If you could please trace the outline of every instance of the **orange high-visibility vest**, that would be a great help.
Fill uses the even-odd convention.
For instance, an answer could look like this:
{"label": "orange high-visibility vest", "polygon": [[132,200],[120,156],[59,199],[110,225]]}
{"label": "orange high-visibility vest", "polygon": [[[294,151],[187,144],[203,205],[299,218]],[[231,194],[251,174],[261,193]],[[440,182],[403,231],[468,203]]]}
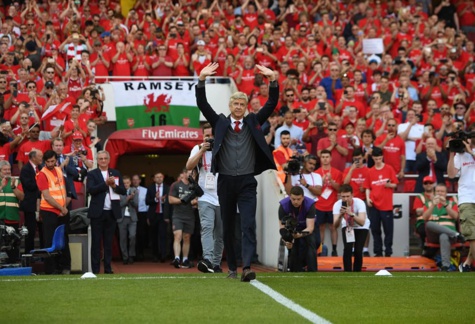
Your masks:
{"label": "orange high-visibility vest", "polygon": [[[49,187],[49,192],[52,198],[61,206],[66,206],[66,191],[64,177],[61,169],[55,166],[56,175],[49,171],[45,166],[40,172],[44,173],[48,179]],[[40,209],[55,209],[56,207],[51,206],[46,200],[42,194],[41,196]]]}

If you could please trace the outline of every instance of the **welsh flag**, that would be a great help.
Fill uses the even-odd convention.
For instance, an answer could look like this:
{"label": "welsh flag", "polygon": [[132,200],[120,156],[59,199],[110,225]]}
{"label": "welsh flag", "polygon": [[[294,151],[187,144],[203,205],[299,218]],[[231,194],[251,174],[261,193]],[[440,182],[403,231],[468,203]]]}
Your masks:
{"label": "welsh flag", "polygon": [[183,126],[195,128],[199,128],[199,120],[200,112],[196,105],[195,90],[195,82],[176,80],[172,81],[160,80],[152,81],[118,82],[111,82],[114,88],[114,92],[116,111],[116,120],[117,130],[135,128],[169,125]]}

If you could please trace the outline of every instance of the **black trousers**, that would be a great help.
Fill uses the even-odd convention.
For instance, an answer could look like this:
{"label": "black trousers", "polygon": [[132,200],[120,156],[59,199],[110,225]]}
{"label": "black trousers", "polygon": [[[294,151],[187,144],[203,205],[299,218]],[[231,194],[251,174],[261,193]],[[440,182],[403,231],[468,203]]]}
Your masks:
{"label": "black trousers", "polygon": [[48,258],[45,259],[45,274],[60,273],[64,270],[70,270],[71,266],[71,259],[69,247],[69,221],[70,217],[69,213],[65,216],[61,217],[54,213],[49,211],[40,210],[40,215],[43,220],[43,233],[45,244],[47,248],[52,246],[53,241],[54,233],[57,227],[64,224],[65,226],[65,244],[64,248],[60,254],[54,257]]}
{"label": "black trousers", "polygon": [[150,220],[150,233],[152,249],[153,257],[156,259],[160,259],[164,260],[167,256],[167,228],[168,224],[165,220],[163,212],[159,214],[155,213],[153,217]]}
{"label": "black trousers", "polygon": [[[304,267],[307,266],[307,272],[317,272],[317,257],[315,240],[315,236],[312,234],[298,239],[294,239],[293,247],[289,251],[289,267],[291,272],[300,272],[304,271]],[[319,231],[317,227],[315,231]]]}
{"label": "black trousers", "polygon": [[24,212],[24,217],[25,225],[28,230],[28,234],[25,239],[25,253],[28,254],[31,250],[35,249],[35,240],[37,229],[38,229],[39,238],[40,242],[40,248],[44,248],[49,246],[46,246],[43,238],[43,228],[42,230],[43,222],[36,222],[36,216],[35,212]]}
{"label": "black trousers", "polygon": [[221,210],[221,215],[223,223],[223,231],[224,245],[226,252],[228,266],[231,271],[236,271],[237,267],[235,248],[234,249],[235,239],[235,220],[238,206],[241,218],[242,256],[243,268],[250,268],[252,258],[256,252],[256,212],[257,200],[256,196],[257,192],[257,182],[252,174],[239,176],[230,176],[220,174],[218,178],[218,193]]}
{"label": "black trousers", "polygon": [[[344,271],[349,272],[361,272],[363,259],[363,249],[368,233],[368,229],[354,229],[355,237],[355,243],[346,243],[346,226],[342,230],[342,237],[344,245],[343,260],[344,267]],[[352,262],[353,246],[354,248],[354,261],[352,266]]]}
{"label": "black trousers", "polygon": [[136,254],[137,258],[143,258],[144,256],[144,252],[145,248],[148,246],[149,236],[148,238],[149,232],[149,227],[147,223],[147,212],[139,212],[137,213],[138,219],[137,223],[136,242]]}
{"label": "black trousers", "polygon": [[104,272],[111,272],[112,270],[111,266],[112,254],[112,244],[117,222],[111,210],[103,210],[103,211],[98,218],[91,218],[91,234],[92,238],[91,247],[91,260],[93,273],[96,274],[100,272],[101,248],[101,239],[103,243],[104,257]]}

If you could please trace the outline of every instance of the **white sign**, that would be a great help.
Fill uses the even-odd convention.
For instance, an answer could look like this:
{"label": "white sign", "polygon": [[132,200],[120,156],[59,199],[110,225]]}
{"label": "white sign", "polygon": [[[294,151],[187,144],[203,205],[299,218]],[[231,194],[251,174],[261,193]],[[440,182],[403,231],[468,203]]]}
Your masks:
{"label": "white sign", "polygon": [[384,52],[384,48],[383,39],[381,38],[374,38],[372,39],[363,39],[363,53],[366,54],[381,54]]}

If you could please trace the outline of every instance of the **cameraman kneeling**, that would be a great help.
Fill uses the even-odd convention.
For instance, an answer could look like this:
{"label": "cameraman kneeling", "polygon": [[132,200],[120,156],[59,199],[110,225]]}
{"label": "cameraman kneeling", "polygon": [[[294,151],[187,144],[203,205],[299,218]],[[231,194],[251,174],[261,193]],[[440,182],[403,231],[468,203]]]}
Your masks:
{"label": "cameraman kneeling", "polygon": [[280,233],[284,242],[289,250],[289,267],[291,272],[303,272],[306,265],[308,273],[317,271],[315,237],[311,235],[314,229],[315,217],[315,201],[305,196],[303,190],[300,186],[293,186],[290,191],[290,196],[280,201],[279,213],[280,227]]}

